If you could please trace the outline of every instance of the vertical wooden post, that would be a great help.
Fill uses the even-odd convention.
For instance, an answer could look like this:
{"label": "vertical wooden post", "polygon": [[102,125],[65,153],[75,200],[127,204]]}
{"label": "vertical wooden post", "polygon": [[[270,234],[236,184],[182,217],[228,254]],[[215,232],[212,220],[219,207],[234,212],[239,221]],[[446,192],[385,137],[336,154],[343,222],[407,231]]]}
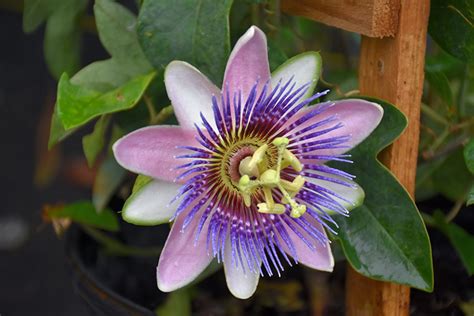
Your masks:
{"label": "vertical wooden post", "polygon": [[[362,41],[359,68],[359,81],[361,94],[378,97],[394,103],[409,119],[409,126],[402,136],[391,146],[381,154],[381,160],[394,174],[413,196],[414,192],[419,134],[420,105],[423,86],[424,72],[424,61],[429,10],[429,0],[402,0],[399,14],[398,29],[394,38],[376,39],[363,36]],[[346,315],[351,316],[371,315],[382,316],[400,316],[409,314],[409,301],[410,289],[404,286],[372,280],[361,276],[349,267],[346,288]]]}

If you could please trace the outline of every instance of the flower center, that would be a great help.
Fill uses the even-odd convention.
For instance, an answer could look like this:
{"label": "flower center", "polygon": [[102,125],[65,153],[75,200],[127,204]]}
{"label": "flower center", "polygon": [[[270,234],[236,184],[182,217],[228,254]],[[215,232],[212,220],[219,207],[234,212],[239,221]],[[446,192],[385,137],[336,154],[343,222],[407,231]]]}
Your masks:
{"label": "flower center", "polygon": [[[289,139],[285,137],[278,137],[273,140],[272,144],[278,149],[278,153],[276,165],[271,169],[264,159],[269,148],[266,143],[257,148],[252,156],[248,156],[241,160],[239,167],[239,172],[241,176],[238,183],[238,188],[246,206],[250,207],[252,203],[251,197],[256,190],[260,188],[263,192],[265,202],[257,203],[259,213],[281,214],[287,209],[285,205],[289,205],[291,209],[290,216],[297,218],[303,215],[306,210],[306,206],[302,204],[297,203],[294,198],[304,185],[305,180],[300,174],[290,181],[281,178],[280,174],[283,169],[291,166],[294,170],[298,172],[302,171],[302,165],[295,155],[288,150]],[[281,203],[274,202],[272,191],[273,189],[278,189],[282,196]]]}

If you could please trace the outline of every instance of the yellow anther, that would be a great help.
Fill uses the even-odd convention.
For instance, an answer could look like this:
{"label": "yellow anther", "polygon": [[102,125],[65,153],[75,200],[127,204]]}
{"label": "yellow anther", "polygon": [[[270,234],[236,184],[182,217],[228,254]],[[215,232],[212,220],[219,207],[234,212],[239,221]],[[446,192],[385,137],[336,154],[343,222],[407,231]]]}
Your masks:
{"label": "yellow anther", "polygon": [[294,192],[298,192],[303,187],[305,183],[305,178],[300,175],[298,175],[298,176],[294,178],[292,182],[285,180],[281,180],[281,183],[282,185],[286,190]]}
{"label": "yellow anther", "polygon": [[295,170],[295,171],[300,172],[302,171],[302,165],[301,163],[295,155],[288,150],[286,148],[283,153],[283,162],[286,163],[287,163],[292,166]]}
{"label": "yellow anther", "polygon": [[298,218],[302,216],[306,211],[306,205],[301,204],[297,204],[294,206],[292,206],[292,210],[291,211],[290,216],[294,218]]}
{"label": "yellow anther", "polygon": [[272,169],[267,169],[260,177],[260,183],[265,186],[267,186],[274,187],[278,185],[280,181],[280,177],[278,172],[277,171]]}
{"label": "yellow anther", "polygon": [[274,139],[272,143],[277,147],[286,147],[289,143],[289,139],[285,137],[278,137]]}
{"label": "yellow anther", "polygon": [[274,207],[268,207],[270,206],[266,203],[259,203],[258,205],[257,203],[258,211],[258,212],[262,213],[271,214],[283,214],[285,211],[285,206],[282,204],[277,203],[272,206]]}

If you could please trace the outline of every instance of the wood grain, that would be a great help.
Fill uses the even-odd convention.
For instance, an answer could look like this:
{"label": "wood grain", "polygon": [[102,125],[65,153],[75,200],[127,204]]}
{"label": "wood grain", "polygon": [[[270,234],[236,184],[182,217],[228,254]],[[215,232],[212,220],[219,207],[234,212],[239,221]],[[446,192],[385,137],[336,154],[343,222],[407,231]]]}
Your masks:
{"label": "wood grain", "polygon": [[[420,107],[424,75],[424,62],[429,11],[429,0],[403,0],[400,7],[398,28],[395,37],[379,39],[366,37],[362,38],[359,68],[359,81],[361,94],[381,98],[393,103],[408,117],[409,123],[408,127],[398,140],[381,154],[380,159],[394,174],[407,189],[413,197],[414,194],[419,136]],[[346,316],[380,315],[400,316],[409,314],[409,288],[391,283],[380,282],[366,278],[349,268],[346,286]]]}
{"label": "wood grain", "polygon": [[282,10],[290,14],[304,16],[335,27],[373,37],[379,37],[394,36],[397,29],[399,6],[400,8],[400,0],[282,0]]}

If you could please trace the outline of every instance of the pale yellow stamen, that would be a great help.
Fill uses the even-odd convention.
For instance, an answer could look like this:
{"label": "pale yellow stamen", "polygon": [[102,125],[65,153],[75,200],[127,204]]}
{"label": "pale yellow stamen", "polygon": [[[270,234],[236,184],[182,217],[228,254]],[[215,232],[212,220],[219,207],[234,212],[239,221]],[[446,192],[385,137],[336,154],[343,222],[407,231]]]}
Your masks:
{"label": "pale yellow stamen", "polygon": [[269,145],[265,144],[261,146],[253,153],[253,154],[251,158],[247,163],[248,166],[246,167],[248,168],[251,170],[252,170],[258,166],[258,164],[262,162],[266,154],[267,148],[268,150],[268,146]]}
{"label": "pale yellow stamen", "polygon": [[[302,169],[302,165],[295,155],[286,149],[289,143],[289,139],[285,137],[279,137],[274,139],[272,143],[278,150],[277,161],[275,169],[268,168],[264,160],[268,149],[268,145],[264,144],[257,149],[252,156],[242,160],[239,166],[239,171],[242,175],[239,181],[238,187],[241,193],[246,206],[251,206],[251,202],[252,195],[256,189],[260,187],[263,191],[265,202],[256,204],[259,212],[273,214],[283,214],[286,209],[285,205],[280,203],[275,203],[272,193],[272,189],[277,188],[283,196],[282,202],[291,207],[290,216],[297,218],[303,215],[306,210],[306,206],[296,202],[294,198],[304,185],[305,180],[300,174],[291,181],[281,179],[280,174],[281,170],[291,166],[299,173]],[[251,180],[250,176],[255,177],[257,180]]]}

